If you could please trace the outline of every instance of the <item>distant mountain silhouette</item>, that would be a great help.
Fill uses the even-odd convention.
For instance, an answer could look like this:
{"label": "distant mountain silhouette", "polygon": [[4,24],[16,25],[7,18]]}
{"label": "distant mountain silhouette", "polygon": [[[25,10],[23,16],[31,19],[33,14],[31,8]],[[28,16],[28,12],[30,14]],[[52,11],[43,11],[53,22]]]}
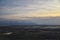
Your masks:
{"label": "distant mountain silhouette", "polygon": [[32,18],[28,20],[18,20],[10,19],[6,19],[0,18],[0,25],[60,25],[60,16],[56,16],[58,17],[21,17],[24,18]]}
{"label": "distant mountain silhouette", "polygon": [[16,21],[18,20],[0,20],[0,25],[36,25],[36,24],[30,21],[22,20]]}

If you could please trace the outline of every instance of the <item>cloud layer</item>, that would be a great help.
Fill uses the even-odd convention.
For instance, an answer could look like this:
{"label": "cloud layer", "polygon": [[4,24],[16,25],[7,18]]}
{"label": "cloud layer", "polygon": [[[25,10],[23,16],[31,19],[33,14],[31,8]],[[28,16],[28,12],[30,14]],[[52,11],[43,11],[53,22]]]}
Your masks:
{"label": "cloud layer", "polygon": [[[11,20],[9,19],[18,20],[28,20],[35,23],[40,24],[46,24],[44,23],[49,24],[47,23],[52,24],[60,24],[59,20],[60,20],[60,19],[54,19],[50,19],[48,17],[58,17],[59,16],[60,18],[60,1],[58,0],[0,0],[0,18],[4,19],[8,19]],[[44,18],[45,19],[39,19],[40,16],[40,18],[47,17],[48,19]],[[39,23],[39,21],[40,21],[40,22]]]}
{"label": "cloud layer", "polygon": [[[40,13],[41,15],[42,13],[45,14],[47,12],[50,14],[49,12],[53,12],[51,13],[55,12],[59,12],[60,8],[60,4],[58,0],[1,0],[1,2],[0,6],[1,4],[0,9],[0,13],[1,11],[0,15],[4,15],[7,14],[5,15],[10,14],[8,15],[12,14],[16,15],[15,14],[32,14],[30,15],[34,14],[32,15]],[[19,15],[17,15],[17,16],[18,16]]]}

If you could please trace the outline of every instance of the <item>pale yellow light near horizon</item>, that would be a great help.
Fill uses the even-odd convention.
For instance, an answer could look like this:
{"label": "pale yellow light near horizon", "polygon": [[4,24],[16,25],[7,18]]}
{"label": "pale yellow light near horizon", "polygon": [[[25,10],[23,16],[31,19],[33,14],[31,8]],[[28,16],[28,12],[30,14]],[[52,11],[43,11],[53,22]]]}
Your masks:
{"label": "pale yellow light near horizon", "polygon": [[[34,18],[34,17],[40,17],[43,18],[43,17],[60,17],[60,3],[57,0],[54,0],[52,3],[51,2],[47,4],[44,5],[38,5],[38,4],[32,5],[32,4],[27,5],[27,7],[22,7],[22,9],[20,8],[20,6],[19,7],[14,7],[14,8],[5,8],[5,9],[3,8],[4,12],[6,10],[7,13],[9,12],[9,13],[12,12],[11,14],[8,15],[2,15],[2,16],[0,16],[0,18],[6,18],[6,19],[27,19],[28,16],[28,19],[31,19],[29,17]],[[14,14],[12,14],[14,12]],[[42,4],[44,4],[42,3]],[[24,9],[22,10],[22,9]],[[33,9],[35,9],[33,10]],[[21,12],[23,12],[21,13]],[[20,9],[21,9],[21,10]],[[24,10],[24,11],[23,10]],[[32,11],[31,10],[32,10]]]}
{"label": "pale yellow light near horizon", "polygon": [[0,19],[1,17],[4,18],[10,18],[8,19],[12,18],[10,19],[16,19],[25,18],[29,17],[27,18],[32,17],[32,18],[35,17],[42,17],[40,18],[45,17],[60,17],[60,12],[44,12],[40,13],[41,12],[37,13],[31,13],[27,14],[29,13],[25,14],[18,14],[6,15],[8,16],[4,15],[6,16],[1,16]]}
{"label": "pale yellow light near horizon", "polygon": [[32,15],[32,16],[37,17],[55,17],[60,16],[60,12],[45,12],[47,13],[43,13],[39,14],[41,13],[33,14]]}

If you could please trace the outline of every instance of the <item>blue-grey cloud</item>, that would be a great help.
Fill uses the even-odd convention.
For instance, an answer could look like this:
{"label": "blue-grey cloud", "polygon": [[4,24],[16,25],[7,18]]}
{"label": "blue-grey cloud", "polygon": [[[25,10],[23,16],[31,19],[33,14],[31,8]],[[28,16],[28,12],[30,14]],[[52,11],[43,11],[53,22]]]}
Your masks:
{"label": "blue-grey cloud", "polygon": [[[37,23],[37,24],[45,24],[45,23],[48,24],[49,23],[49,24],[59,24],[60,22],[59,21],[60,19],[55,19],[55,20],[54,19],[40,19],[38,18],[38,19],[30,18],[30,19],[28,18],[28,19],[25,18],[21,18],[21,17],[31,17],[32,16],[32,17],[36,17],[37,16],[37,17],[40,17],[40,16],[47,16],[47,13],[49,16],[53,15],[54,16],[52,13],[55,13],[55,14],[58,13],[59,14],[58,16],[60,16],[60,14],[59,14],[60,12],[59,11],[60,11],[60,3],[59,3],[59,0],[0,0],[0,18],[3,18],[3,19],[15,19],[15,20],[21,20],[24,19],[24,20],[27,20],[33,22],[33,23]],[[55,21],[58,20],[58,21]],[[51,12],[53,12],[51,13]],[[55,12],[57,12],[55,13]],[[41,14],[43,14],[41,15]],[[50,21],[52,21],[50,22]],[[49,14],[50,14],[50,15]],[[55,15],[56,16],[56,15]],[[52,23],[53,22],[53,23]]]}
{"label": "blue-grey cloud", "polygon": [[25,14],[24,13],[32,12],[41,11],[39,12],[44,11],[52,11],[60,9],[59,8],[59,7],[58,3],[59,5],[58,0],[0,0],[0,13],[1,11],[0,15],[10,14],[17,13],[21,13]]}

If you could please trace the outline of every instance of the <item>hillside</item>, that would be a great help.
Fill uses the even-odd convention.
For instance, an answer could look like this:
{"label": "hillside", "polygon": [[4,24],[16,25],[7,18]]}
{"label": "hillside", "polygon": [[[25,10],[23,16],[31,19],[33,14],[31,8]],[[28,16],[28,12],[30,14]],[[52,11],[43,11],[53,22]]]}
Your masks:
{"label": "hillside", "polygon": [[[40,25],[41,27],[40,28],[35,28],[33,27],[34,25],[30,25],[30,26],[27,25],[24,26],[24,25],[20,25],[20,26],[19,25],[18,26],[17,25],[16,26],[0,26],[0,40],[60,40],[60,28],[56,28],[55,30],[54,28],[45,28],[45,29],[43,28],[44,26],[43,25]],[[36,27],[38,26],[36,25]],[[27,28],[28,26],[29,28]],[[46,26],[46,25],[45,25]],[[30,28],[31,27],[31,28]],[[41,28],[42,27],[42,28]]]}

